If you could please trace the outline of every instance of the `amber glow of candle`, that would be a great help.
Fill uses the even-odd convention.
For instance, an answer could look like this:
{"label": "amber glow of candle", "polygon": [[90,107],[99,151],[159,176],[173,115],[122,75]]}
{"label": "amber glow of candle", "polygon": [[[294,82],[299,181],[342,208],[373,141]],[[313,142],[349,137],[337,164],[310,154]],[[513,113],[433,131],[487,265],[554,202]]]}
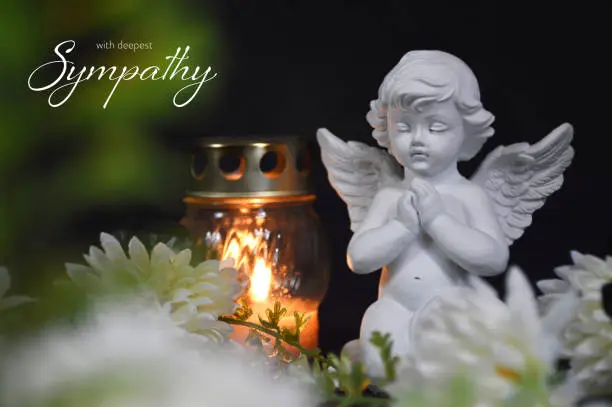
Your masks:
{"label": "amber glow of candle", "polygon": [[[275,278],[272,267],[266,259],[266,255],[270,250],[265,241],[259,237],[258,233],[253,233],[243,230],[230,233],[231,238],[226,242],[222,258],[234,258],[237,268],[242,268],[249,277],[249,289],[245,296],[248,304],[253,311],[253,315],[247,321],[259,324],[259,317],[266,319],[266,309],[273,309],[276,301],[280,301],[282,306],[289,311],[279,321],[279,327],[295,330],[295,320],[294,311],[305,315],[308,319],[307,324],[300,329],[300,345],[307,349],[313,349],[317,346],[318,328],[318,306],[317,302],[292,297],[282,290],[272,290]],[[244,343],[249,332],[249,328],[242,326],[234,326],[233,339]],[[294,354],[296,349],[290,349]]]}
{"label": "amber glow of candle", "polygon": [[[195,140],[191,152],[189,169],[191,179],[183,201],[186,205],[186,214],[180,222],[189,232],[194,241],[194,253],[200,257],[219,260],[233,259],[240,282],[244,284],[239,300],[254,312],[247,321],[232,321],[230,314],[222,317],[230,322],[235,333],[231,338],[248,346],[246,340],[254,325],[262,325],[259,319],[268,320],[267,309],[273,309],[278,302],[287,312],[280,317],[279,326],[295,333],[296,323],[295,312],[308,320],[300,327],[299,349],[314,350],[318,345],[318,308],[327,290],[331,268],[326,232],[313,206],[317,197],[313,189],[310,141],[295,135],[253,136],[237,137],[230,135],[226,137],[210,136]],[[266,329],[259,329],[265,338]],[[273,337],[277,334],[267,330]]]}

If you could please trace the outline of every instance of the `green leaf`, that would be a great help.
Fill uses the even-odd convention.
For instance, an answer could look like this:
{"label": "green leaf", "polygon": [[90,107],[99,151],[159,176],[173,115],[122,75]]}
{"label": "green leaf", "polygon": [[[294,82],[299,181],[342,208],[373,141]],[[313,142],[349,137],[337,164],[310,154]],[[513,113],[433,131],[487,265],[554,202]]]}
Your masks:
{"label": "green leaf", "polygon": [[347,392],[349,396],[355,396],[363,394],[370,382],[365,373],[365,369],[362,363],[354,361],[355,362],[351,362],[351,367],[350,371],[348,375]]}
{"label": "green leaf", "polygon": [[278,325],[282,317],[288,312],[286,308],[282,307],[281,301],[276,300],[273,309],[266,309],[266,315],[271,326],[278,329]]}
{"label": "green leaf", "polygon": [[274,323],[269,321],[270,320],[265,320],[258,316],[258,319],[261,325],[265,328],[269,329],[273,329],[276,327]]}
{"label": "green leaf", "polygon": [[299,332],[294,332],[287,328],[282,328],[281,331],[281,336],[286,342],[291,343],[299,343]]}
{"label": "green leaf", "polygon": [[389,383],[395,381],[397,376],[397,366],[400,361],[399,357],[395,356],[392,356],[392,348],[393,342],[389,333],[383,334],[380,332],[376,331],[371,335],[370,341],[374,346],[378,348],[385,370],[385,375],[384,382]]}
{"label": "green leaf", "polygon": [[316,381],[321,389],[325,397],[330,398],[334,395],[336,389],[334,383],[334,379],[332,375],[327,369],[325,362],[319,360],[315,360],[312,365],[312,371]]}
{"label": "green leaf", "polygon": [[239,301],[240,306],[239,307],[234,313],[234,317],[240,321],[246,321],[253,315],[253,311],[248,305],[245,298],[241,298]]}

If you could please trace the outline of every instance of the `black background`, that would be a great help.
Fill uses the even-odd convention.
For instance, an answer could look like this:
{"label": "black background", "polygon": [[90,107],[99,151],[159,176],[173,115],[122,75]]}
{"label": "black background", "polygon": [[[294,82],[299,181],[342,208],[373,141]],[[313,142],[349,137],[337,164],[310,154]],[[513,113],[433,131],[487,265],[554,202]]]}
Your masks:
{"label": "black background", "polygon": [[[333,256],[331,281],[327,296],[320,308],[320,346],[327,351],[338,351],[345,342],[357,337],[362,313],[376,297],[378,273],[366,276],[352,275],[345,263],[346,247],[351,236],[346,208],[327,181],[314,139],[318,127],[327,127],[339,137],[376,145],[364,116],[385,74],[396,64],[404,53],[416,49],[440,49],[457,55],[469,65],[479,79],[484,106],[496,116],[496,132],[477,157],[459,168],[468,176],[494,146],[525,141],[536,142],[561,123],[569,122],[575,127],[575,158],[563,185],[534,216],[534,223],[511,248],[511,263],[521,266],[533,281],[553,276],[553,267],[568,263],[570,249],[602,256],[610,253],[612,222],[610,214],[610,138],[608,41],[609,33],[604,9],[585,2],[533,2],[449,1],[222,1],[193,4],[195,13],[213,9],[224,29],[233,64],[216,79],[224,81],[225,92],[214,102],[214,111],[203,119],[196,115],[166,129],[164,135],[170,145],[181,149],[198,137],[213,135],[292,134],[310,138],[315,156],[313,180],[318,198],[314,207],[327,231]],[[185,213],[179,198],[176,205],[163,215],[176,222]],[[109,218],[99,217],[87,227],[95,238]],[[129,216],[142,222],[160,216],[137,210]],[[113,213],[115,224],[126,218],[124,213]],[[504,278],[492,280],[501,289]]]}

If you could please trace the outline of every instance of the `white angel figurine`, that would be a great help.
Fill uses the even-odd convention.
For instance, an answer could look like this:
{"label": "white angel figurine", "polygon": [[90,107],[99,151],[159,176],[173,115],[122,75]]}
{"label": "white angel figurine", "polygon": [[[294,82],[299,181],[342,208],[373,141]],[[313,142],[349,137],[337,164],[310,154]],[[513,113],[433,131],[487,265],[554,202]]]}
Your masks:
{"label": "white angel figurine", "polygon": [[385,150],[354,141],[344,142],[325,129],[318,129],[317,137],[330,183],[347,205],[353,234],[347,250],[348,265],[356,274],[367,274],[382,268],[378,298],[363,315],[359,338],[344,347],[363,362],[369,375],[374,378],[383,376],[384,369],[377,350],[369,341],[373,331],[392,334],[394,353],[401,358],[407,354],[411,337],[410,324],[413,316],[423,305],[445,289],[467,284],[475,276],[493,276],[506,271],[509,258],[509,247],[531,223],[533,213],[543,205],[548,197],[562,186],[564,170],[571,164],[574,152],[570,145],[573,135],[573,127],[565,122],[536,144],[521,143],[499,147],[490,153],[473,176],[468,180],[458,172],[457,163],[474,157],[494,131],[491,125],[495,117],[482,106],[477,80],[470,68],[457,57],[441,51],[412,51],[403,56],[397,65],[388,73],[379,89],[378,99],[371,102],[367,120],[373,128],[373,137]]}

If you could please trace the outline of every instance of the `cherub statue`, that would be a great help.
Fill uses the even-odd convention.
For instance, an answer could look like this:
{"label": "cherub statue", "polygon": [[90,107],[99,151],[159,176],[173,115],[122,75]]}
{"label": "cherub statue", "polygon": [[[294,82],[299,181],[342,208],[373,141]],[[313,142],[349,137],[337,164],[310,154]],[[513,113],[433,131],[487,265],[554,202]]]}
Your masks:
{"label": "cherub statue", "polygon": [[573,136],[573,127],[565,122],[533,146],[525,142],[496,148],[484,160],[470,180],[458,173],[457,162],[472,159],[492,135],[494,116],[482,106],[477,79],[470,68],[458,58],[443,51],[408,51],[382,81],[377,99],[371,102],[367,120],[373,128],[373,137],[385,150],[354,141],[344,142],[325,129],[318,129],[317,137],[330,183],[347,205],[353,233],[347,252],[347,264],[356,274],[366,274],[382,269],[378,298],[363,315],[359,339],[346,345],[345,349],[363,362],[369,375],[374,378],[383,376],[384,369],[377,350],[369,341],[373,331],[392,334],[394,353],[402,359],[409,350],[411,335],[418,334],[410,331],[411,320],[423,305],[448,288],[471,284],[470,279],[498,275],[506,270],[509,258],[509,247],[532,222],[532,214],[544,205],[546,199],[562,186],[564,172],[573,159],[574,151],[570,144]]}

